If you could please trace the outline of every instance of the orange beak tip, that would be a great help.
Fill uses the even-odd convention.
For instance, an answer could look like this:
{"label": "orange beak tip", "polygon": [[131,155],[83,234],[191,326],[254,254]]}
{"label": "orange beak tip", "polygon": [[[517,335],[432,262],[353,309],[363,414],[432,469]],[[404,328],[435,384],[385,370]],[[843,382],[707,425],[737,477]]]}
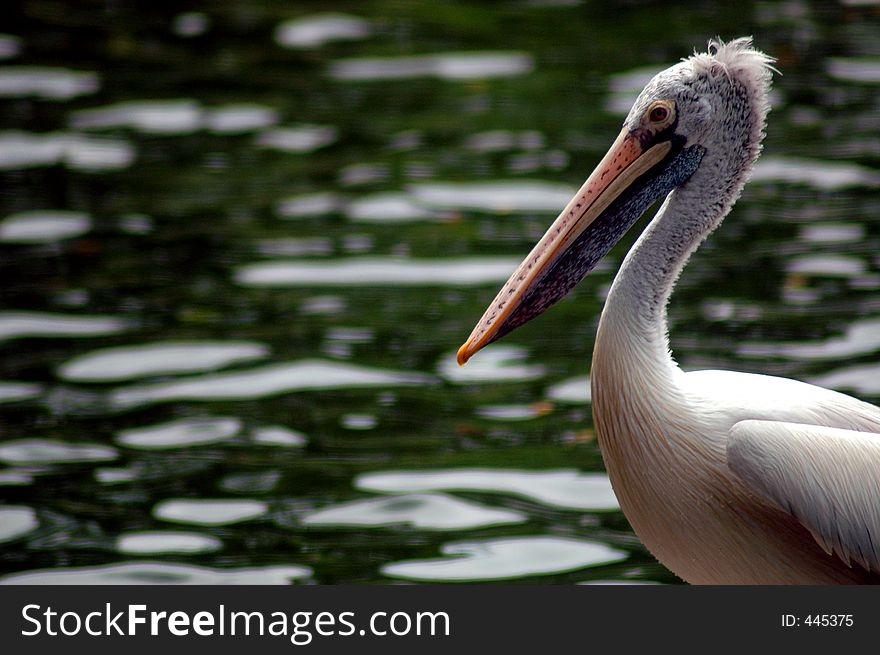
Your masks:
{"label": "orange beak tip", "polygon": [[464,343],[458,350],[456,359],[459,366],[463,366],[469,359],[471,355],[468,351],[468,343]]}

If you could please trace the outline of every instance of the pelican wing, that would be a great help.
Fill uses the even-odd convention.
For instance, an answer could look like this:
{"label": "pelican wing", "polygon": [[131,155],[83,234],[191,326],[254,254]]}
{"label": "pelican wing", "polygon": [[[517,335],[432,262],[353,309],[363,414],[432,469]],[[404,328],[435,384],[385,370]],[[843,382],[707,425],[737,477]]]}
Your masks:
{"label": "pelican wing", "polygon": [[745,420],[734,425],[730,432],[727,453],[729,467],[758,494],[774,502],[797,518],[809,531],[826,552],[834,553],[849,565],[854,560],[870,571],[880,572],[880,434],[794,423],[759,420]]}

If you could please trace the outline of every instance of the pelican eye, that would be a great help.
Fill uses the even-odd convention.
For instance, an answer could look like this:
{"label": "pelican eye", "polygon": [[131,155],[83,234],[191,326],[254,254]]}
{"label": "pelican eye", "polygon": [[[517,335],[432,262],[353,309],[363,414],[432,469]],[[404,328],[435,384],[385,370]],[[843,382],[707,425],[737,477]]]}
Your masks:
{"label": "pelican eye", "polygon": [[651,110],[649,117],[652,122],[659,123],[664,121],[668,118],[669,114],[669,109],[661,105],[658,105]]}
{"label": "pelican eye", "polygon": [[665,100],[658,100],[651,104],[648,108],[644,116],[646,121],[654,131],[664,128],[671,123],[674,117],[675,106],[673,101]]}

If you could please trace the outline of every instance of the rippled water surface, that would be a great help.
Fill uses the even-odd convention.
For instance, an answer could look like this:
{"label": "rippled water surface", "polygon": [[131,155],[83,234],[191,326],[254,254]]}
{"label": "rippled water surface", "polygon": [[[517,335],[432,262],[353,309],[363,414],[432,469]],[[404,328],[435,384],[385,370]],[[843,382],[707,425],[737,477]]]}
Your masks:
{"label": "rippled water surface", "polygon": [[634,538],[603,472],[589,405],[589,360],[602,301],[631,235],[561,304],[459,369],[453,355],[495,292],[604,153],[635,96],[649,77],[715,36],[749,35],[779,59],[765,153],[734,213],[689,263],[670,308],[672,346],[685,369],[712,367],[793,376],[880,401],[880,8],[873,2],[622,3],[534,0],[479,2],[278,2],[247,0],[187,5],[186,14],[142,4],[22,1],[7,7],[0,49],[0,583],[366,583],[414,581],[676,582]]}

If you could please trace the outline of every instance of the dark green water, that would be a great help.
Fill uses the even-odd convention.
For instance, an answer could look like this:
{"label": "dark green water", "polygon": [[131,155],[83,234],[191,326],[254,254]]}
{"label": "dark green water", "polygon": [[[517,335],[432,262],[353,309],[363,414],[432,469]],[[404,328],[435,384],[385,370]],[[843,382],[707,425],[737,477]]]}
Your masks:
{"label": "dark green water", "polygon": [[354,583],[509,579],[557,583],[606,580],[675,582],[640,545],[610,495],[592,430],[586,379],[602,299],[632,235],[567,300],[458,370],[453,355],[499,286],[604,153],[645,80],[714,37],[753,34],[757,45],[779,59],[765,153],[752,181],[731,216],[689,264],[670,307],[672,346],[685,369],[713,367],[792,376],[880,401],[880,6],[796,1],[782,3],[552,2],[305,2],[231,1],[164,12],[148,3],[32,1],[5,6],[0,54],[0,574],[94,566],[137,580]]}

